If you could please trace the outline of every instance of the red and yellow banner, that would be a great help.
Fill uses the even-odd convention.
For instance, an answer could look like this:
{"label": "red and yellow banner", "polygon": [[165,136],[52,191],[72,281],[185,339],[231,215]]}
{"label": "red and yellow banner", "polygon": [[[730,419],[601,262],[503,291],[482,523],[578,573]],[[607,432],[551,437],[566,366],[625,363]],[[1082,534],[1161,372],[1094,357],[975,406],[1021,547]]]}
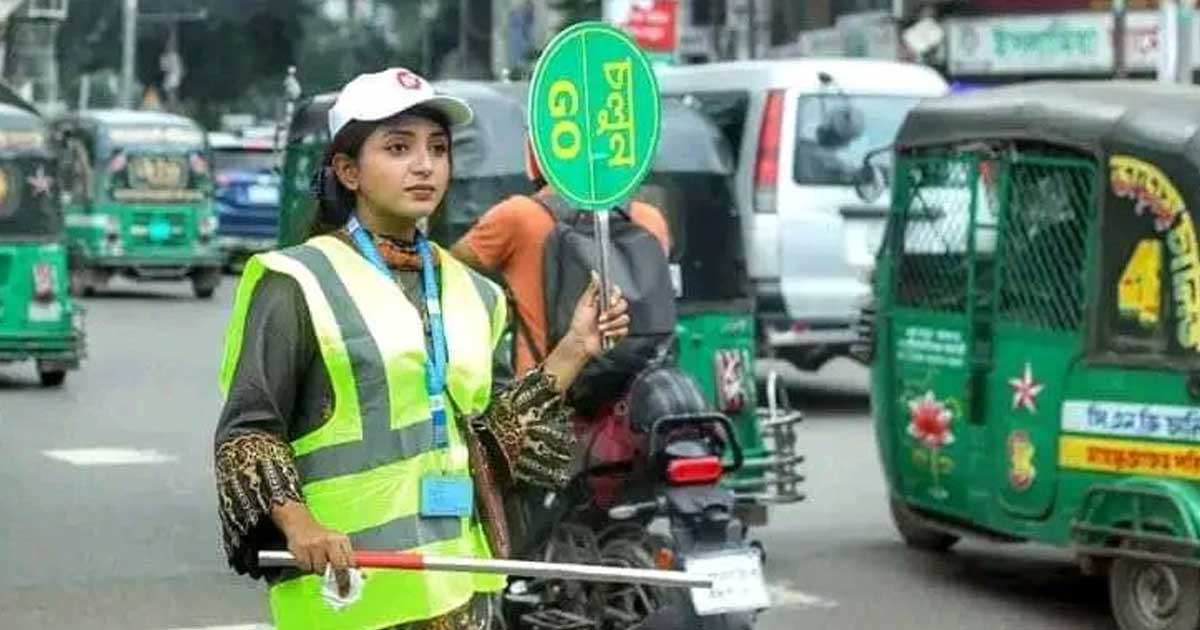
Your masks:
{"label": "red and yellow banner", "polygon": [[1060,438],[1059,463],[1062,468],[1125,474],[1130,474],[1200,480],[1200,447],[1191,445],[1099,438],[1067,435]]}

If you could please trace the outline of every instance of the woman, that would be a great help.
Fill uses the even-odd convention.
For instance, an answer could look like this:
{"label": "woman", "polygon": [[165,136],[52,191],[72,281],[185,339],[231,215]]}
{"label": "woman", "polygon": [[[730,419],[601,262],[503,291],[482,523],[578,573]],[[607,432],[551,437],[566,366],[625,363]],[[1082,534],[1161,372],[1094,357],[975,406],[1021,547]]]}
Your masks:
{"label": "woman", "polygon": [[[589,358],[600,352],[602,336],[624,337],[630,323],[620,294],[603,314],[598,313],[595,282],[579,302],[570,332],[544,362],[506,388],[494,388],[491,361],[507,322],[503,292],[426,240],[416,226],[443,202],[451,174],[451,127],[467,123],[473,114],[464,102],[437,94],[425,80],[404,69],[361,75],[346,85],[329,113],[331,146],[313,187],[321,202],[316,232],[330,231],[294,248],[253,257],[244,270],[229,331],[220,381],[226,400],[217,432],[215,465],[226,551],[235,570],[269,579],[272,614],[279,629],[487,628],[491,593],[501,590],[504,581],[496,576],[373,570],[363,580],[353,567],[352,549],[414,549],[428,554],[483,557],[506,554],[508,540],[499,493],[515,482],[558,488],[568,480],[573,440],[562,395]],[[285,547],[295,555],[299,569],[272,573],[257,568],[257,551]]]}

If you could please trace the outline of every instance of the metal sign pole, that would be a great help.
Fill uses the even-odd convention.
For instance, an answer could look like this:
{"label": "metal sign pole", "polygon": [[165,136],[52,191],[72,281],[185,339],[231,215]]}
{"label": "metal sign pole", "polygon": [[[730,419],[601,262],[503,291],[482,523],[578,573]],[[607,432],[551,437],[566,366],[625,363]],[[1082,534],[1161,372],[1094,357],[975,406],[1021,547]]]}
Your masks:
{"label": "metal sign pole", "polygon": [[[611,303],[610,289],[611,285],[611,266],[610,247],[611,243],[610,230],[610,210],[602,210],[593,212],[595,233],[597,241],[597,265],[599,270],[600,280],[599,294],[600,304],[599,312],[605,312]],[[606,336],[602,341],[602,347],[606,350],[610,349],[612,345],[611,339]]]}
{"label": "metal sign pole", "polygon": [[[684,572],[578,564],[431,556],[407,552],[356,551],[354,557],[356,566],[362,568],[384,568],[404,570],[462,572],[622,584],[641,584],[673,588],[712,588],[713,581],[709,576],[689,574]],[[295,566],[294,555],[285,551],[259,551],[258,558],[260,568],[286,568]]]}

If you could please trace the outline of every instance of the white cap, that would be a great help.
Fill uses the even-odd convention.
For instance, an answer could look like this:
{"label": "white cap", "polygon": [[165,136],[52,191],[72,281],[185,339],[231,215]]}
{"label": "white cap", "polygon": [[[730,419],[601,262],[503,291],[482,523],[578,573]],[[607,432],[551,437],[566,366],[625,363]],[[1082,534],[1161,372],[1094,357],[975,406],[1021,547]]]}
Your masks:
{"label": "white cap", "polygon": [[394,67],[380,72],[359,75],[345,85],[328,113],[329,132],[331,139],[351,121],[375,121],[385,119],[419,105],[427,106],[444,114],[452,127],[470,123],[474,114],[466,102],[458,98],[437,94],[431,84],[419,75],[403,68]]}

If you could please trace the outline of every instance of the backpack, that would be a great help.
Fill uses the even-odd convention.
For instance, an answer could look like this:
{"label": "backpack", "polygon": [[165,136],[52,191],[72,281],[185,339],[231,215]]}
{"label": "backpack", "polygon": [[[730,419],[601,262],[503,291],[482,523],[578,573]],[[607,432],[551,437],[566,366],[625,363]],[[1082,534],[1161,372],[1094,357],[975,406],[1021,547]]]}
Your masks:
{"label": "backpack", "polygon": [[[610,214],[610,258],[611,282],[619,286],[628,303],[631,320],[630,334],[611,349],[588,363],[567,393],[567,402],[585,416],[595,414],[603,404],[621,396],[634,376],[654,362],[662,360],[670,350],[676,325],[675,294],[668,262],[658,238],[632,220],[630,209],[626,205]],[[543,279],[547,334],[544,345],[533,343],[527,328],[517,321],[531,348],[553,348],[567,332],[578,300],[590,282],[592,270],[598,267],[593,218],[590,214],[578,211],[557,194],[544,199],[532,198],[554,219],[555,225],[543,246]]]}

